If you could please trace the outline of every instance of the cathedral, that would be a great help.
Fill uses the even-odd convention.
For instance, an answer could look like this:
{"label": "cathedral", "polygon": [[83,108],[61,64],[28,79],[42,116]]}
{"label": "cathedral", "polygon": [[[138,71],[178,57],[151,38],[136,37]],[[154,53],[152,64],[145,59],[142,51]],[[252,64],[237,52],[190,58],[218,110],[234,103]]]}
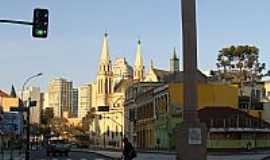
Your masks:
{"label": "cathedral", "polygon": [[[96,110],[96,117],[90,127],[90,137],[93,143],[97,145],[101,145],[104,147],[120,147],[122,139],[125,134],[124,118],[125,120],[124,110],[125,92],[128,87],[134,83],[145,82],[162,82],[164,77],[170,73],[179,71],[179,59],[177,58],[175,50],[174,51],[173,56],[170,63],[171,66],[169,71],[160,70],[155,68],[152,63],[150,68],[147,74],[145,74],[145,70],[142,53],[142,45],[140,40],[138,40],[137,45],[135,62],[133,67],[129,65],[125,58],[117,58],[113,64],[110,57],[109,48],[109,44],[108,35],[106,32],[103,39],[100,57],[96,79],[92,84],[92,90],[91,97],[92,105]],[[109,112],[104,112],[98,111],[98,106],[109,106]]]}

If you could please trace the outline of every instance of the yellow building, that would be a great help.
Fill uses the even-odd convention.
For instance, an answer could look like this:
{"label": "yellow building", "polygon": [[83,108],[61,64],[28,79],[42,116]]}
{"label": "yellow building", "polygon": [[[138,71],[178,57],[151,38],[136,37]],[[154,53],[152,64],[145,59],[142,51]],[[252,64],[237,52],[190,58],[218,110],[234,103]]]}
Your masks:
{"label": "yellow building", "polygon": [[9,112],[11,107],[18,107],[19,105],[19,98],[7,97],[2,97],[2,100],[0,106],[4,107],[3,108],[4,113],[5,112]]}
{"label": "yellow building", "polygon": [[[170,138],[173,136],[173,128],[181,122],[183,109],[183,84],[179,83],[171,83],[162,85],[147,90],[141,94],[135,97],[136,109],[135,113],[136,117],[136,123],[133,129],[135,133],[130,133],[137,137],[130,137],[130,139],[135,140],[135,143],[139,149],[140,148],[145,149],[145,148],[152,149],[157,147],[160,148],[170,148],[174,145]],[[225,107],[238,108],[238,88],[233,86],[228,85],[208,84],[198,84],[198,110],[203,108],[210,107]]]}
{"label": "yellow building", "polygon": [[[213,84],[209,83],[211,84],[199,84],[198,87],[198,109],[201,109],[205,107],[218,107],[216,106],[238,108],[238,88],[234,86],[226,84],[220,85],[222,84]],[[168,84],[168,90],[171,100],[172,100],[179,106],[183,107],[183,84],[179,83],[170,83],[172,84]]]}

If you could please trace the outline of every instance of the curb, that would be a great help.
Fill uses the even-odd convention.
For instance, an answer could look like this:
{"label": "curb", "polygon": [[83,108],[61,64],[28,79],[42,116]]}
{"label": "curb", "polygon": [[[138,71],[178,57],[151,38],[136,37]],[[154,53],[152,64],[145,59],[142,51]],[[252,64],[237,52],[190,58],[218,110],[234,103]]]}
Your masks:
{"label": "curb", "polygon": [[213,153],[209,152],[208,151],[208,155],[213,156],[223,156],[238,155],[265,155],[270,154],[270,152],[226,152],[228,153],[224,152],[223,153],[221,152],[211,152]]}
{"label": "curb", "polygon": [[100,153],[94,152],[96,151],[92,151],[80,150],[82,151],[78,150],[71,150],[71,152],[78,152],[91,153],[96,155],[101,156],[105,158],[107,158],[113,160],[117,159],[118,158],[108,156]]}
{"label": "curb", "polygon": [[260,160],[269,160],[270,158],[270,156],[266,156],[268,157],[264,157],[263,159]]}

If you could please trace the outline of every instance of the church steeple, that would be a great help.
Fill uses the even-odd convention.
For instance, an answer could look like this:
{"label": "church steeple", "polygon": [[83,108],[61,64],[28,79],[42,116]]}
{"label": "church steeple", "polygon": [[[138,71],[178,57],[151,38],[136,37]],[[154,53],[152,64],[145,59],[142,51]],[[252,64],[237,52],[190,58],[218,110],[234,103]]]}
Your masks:
{"label": "church steeple", "polygon": [[97,104],[100,106],[108,105],[108,100],[109,94],[113,93],[113,79],[112,66],[109,54],[109,49],[108,34],[107,31],[104,35],[104,37],[101,50],[101,55],[100,59],[98,72],[97,77]]}
{"label": "church steeple", "polygon": [[16,98],[17,96],[14,86],[13,84],[10,92],[10,97]]}
{"label": "church steeple", "polygon": [[137,45],[136,56],[134,70],[134,80],[137,80],[142,81],[144,77],[144,67],[142,53],[141,41],[139,40],[138,39]]}
{"label": "church steeple", "polygon": [[177,58],[177,55],[176,50],[174,47],[173,55],[171,59],[170,60],[170,71],[174,73],[177,72],[179,72],[179,58]]}
{"label": "church steeple", "polygon": [[108,33],[106,32],[105,31],[102,47],[100,61],[100,63],[108,63],[110,62],[109,51],[108,37]]}

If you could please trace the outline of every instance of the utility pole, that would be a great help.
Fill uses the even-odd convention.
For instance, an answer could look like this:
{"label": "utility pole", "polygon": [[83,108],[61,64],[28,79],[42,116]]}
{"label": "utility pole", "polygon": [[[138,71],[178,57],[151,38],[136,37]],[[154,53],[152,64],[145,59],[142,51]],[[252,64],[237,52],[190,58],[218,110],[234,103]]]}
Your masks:
{"label": "utility pole", "polygon": [[196,21],[196,0],[181,0],[182,4],[182,30],[183,42],[184,76],[184,106],[183,121],[181,125],[176,129],[176,144],[177,160],[206,160],[207,156],[206,144],[207,134],[206,129],[206,125],[201,123],[200,122],[197,111],[198,106],[198,102],[197,72],[197,44]]}

